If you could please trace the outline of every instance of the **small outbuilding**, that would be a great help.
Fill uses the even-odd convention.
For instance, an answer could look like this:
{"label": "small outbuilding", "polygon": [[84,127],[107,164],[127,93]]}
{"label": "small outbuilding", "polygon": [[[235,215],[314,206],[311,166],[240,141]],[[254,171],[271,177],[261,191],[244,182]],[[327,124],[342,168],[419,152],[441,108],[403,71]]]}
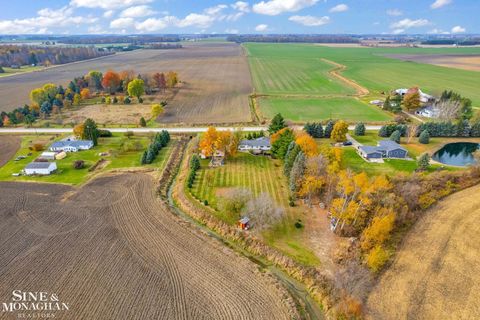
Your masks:
{"label": "small outbuilding", "polygon": [[43,152],[40,156],[40,158],[48,160],[55,160],[56,153],[54,152]]}
{"label": "small outbuilding", "polygon": [[49,175],[54,172],[57,168],[56,162],[32,162],[26,166],[24,170],[26,176],[27,175]]}
{"label": "small outbuilding", "polygon": [[249,230],[250,228],[250,219],[247,217],[243,217],[238,221],[238,225],[240,229],[245,230]]}

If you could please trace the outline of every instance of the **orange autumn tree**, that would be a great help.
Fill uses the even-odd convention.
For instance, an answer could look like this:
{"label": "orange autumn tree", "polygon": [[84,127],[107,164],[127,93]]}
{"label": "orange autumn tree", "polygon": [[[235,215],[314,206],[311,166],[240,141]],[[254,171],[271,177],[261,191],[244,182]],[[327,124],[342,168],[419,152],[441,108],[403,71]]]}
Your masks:
{"label": "orange autumn tree", "polygon": [[84,100],[90,98],[90,90],[87,88],[85,88],[81,90],[80,94],[82,99]]}
{"label": "orange autumn tree", "polygon": [[218,138],[218,132],[215,127],[209,127],[207,131],[203,134],[199,143],[199,147],[201,151],[205,157],[210,157],[214,154],[216,146],[216,142]]}
{"label": "orange autumn tree", "polygon": [[115,72],[111,70],[108,70],[104,75],[102,81],[102,85],[108,92],[112,94],[116,92],[120,84],[120,76]]}
{"label": "orange autumn tree", "polygon": [[73,129],[73,134],[74,132],[75,137],[80,138],[83,136],[84,132],[84,124],[83,123],[75,125]]}

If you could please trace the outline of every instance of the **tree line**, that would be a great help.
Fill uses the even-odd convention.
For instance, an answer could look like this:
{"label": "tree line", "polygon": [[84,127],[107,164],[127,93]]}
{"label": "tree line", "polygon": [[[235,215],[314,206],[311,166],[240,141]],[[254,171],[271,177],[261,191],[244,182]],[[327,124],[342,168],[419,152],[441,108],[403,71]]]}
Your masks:
{"label": "tree line", "polygon": [[47,66],[61,64],[90,59],[113,54],[113,53],[105,51],[92,47],[47,47],[20,45],[0,45],[0,66],[5,67],[9,67],[13,65],[21,66],[26,65],[42,65]]}
{"label": "tree line", "polygon": [[140,161],[142,165],[149,164],[153,163],[153,162],[156,158],[161,150],[169,143],[170,139],[171,139],[169,134],[167,130],[163,130],[159,133],[155,134],[153,140],[147,149],[143,153],[141,157],[141,161]]}
{"label": "tree line", "polygon": [[230,35],[227,37],[227,41],[239,43],[251,42],[280,43],[360,43],[359,39],[350,36],[332,35]]}
{"label": "tree line", "polygon": [[[65,88],[61,85],[57,85],[50,83],[46,84],[42,87],[33,89],[29,94],[30,100],[30,104],[16,109],[10,112],[0,112],[0,127],[21,124],[31,125],[37,119],[40,117],[46,118],[52,114],[60,114],[63,108],[68,108],[72,106],[77,106],[84,100],[91,99],[92,93],[113,95],[113,98],[109,96],[102,97],[102,103],[114,103],[130,104],[133,98],[136,97],[139,103],[143,103],[142,97],[145,93],[150,94],[154,92],[163,92],[167,89],[172,89],[178,84],[179,80],[178,74],[173,71],[165,73],[141,74],[137,74],[132,70],[117,72],[109,70],[104,74],[98,71],[91,71],[86,75],[74,78]],[[160,115],[166,103],[162,103],[162,105],[152,105],[152,112],[154,116]],[[117,94],[120,94],[117,99]]]}

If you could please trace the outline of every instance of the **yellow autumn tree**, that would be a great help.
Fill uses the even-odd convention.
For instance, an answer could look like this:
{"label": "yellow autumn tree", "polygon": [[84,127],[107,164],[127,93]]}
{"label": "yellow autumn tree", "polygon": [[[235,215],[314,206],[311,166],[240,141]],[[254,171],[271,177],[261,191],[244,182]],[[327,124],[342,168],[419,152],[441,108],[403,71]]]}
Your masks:
{"label": "yellow autumn tree", "polygon": [[211,157],[215,151],[216,144],[218,139],[218,131],[213,127],[209,127],[207,131],[203,134],[199,143],[199,147],[202,153],[207,157]]}
{"label": "yellow autumn tree", "polygon": [[376,246],[379,246],[389,239],[392,230],[394,225],[395,217],[393,210],[386,208],[379,208],[379,216],[374,217],[370,224],[363,232],[361,240],[361,248],[365,251],[369,250]]}
{"label": "yellow autumn tree", "polygon": [[74,132],[75,137],[80,138],[84,135],[84,124],[82,123],[80,124],[75,125],[73,129],[73,134]]}
{"label": "yellow autumn tree", "polygon": [[385,250],[380,246],[376,246],[371,250],[369,251],[366,257],[366,261],[369,268],[376,272],[380,271],[381,269],[389,259],[389,255],[387,251]]}
{"label": "yellow autumn tree", "polygon": [[337,121],[334,126],[331,134],[331,138],[334,140],[338,142],[341,142],[346,141],[346,135],[348,132],[348,125],[345,121],[341,120],[339,121]]}

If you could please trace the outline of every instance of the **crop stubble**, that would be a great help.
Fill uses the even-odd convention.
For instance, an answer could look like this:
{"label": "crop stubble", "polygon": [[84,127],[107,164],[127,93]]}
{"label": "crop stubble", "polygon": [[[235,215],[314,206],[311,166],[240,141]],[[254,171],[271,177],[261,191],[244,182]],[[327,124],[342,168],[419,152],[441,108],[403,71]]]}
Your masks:
{"label": "crop stubble", "polygon": [[250,74],[247,59],[241,46],[237,44],[221,44],[190,44],[181,49],[167,50],[141,50],[113,55],[100,59],[61,66],[46,70],[13,76],[0,79],[0,95],[2,99],[0,110],[9,111],[21,106],[29,101],[28,95],[31,90],[46,83],[51,83],[67,85],[73,78],[87,73],[91,70],[98,70],[104,72],[110,68],[117,71],[128,70],[133,70],[138,73],[149,73],[174,71],[178,72],[180,79],[185,82],[177,94],[167,107],[164,115],[160,118],[160,122],[175,123],[214,123],[247,122],[251,120],[248,96],[252,91]]}
{"label": "crop stubble", "polygon": [[427,212],[406,238],[392,265],[381,277],[379,282],[368,299],[368,308],[370,312],[369,319],[480,319],[480,307],[478,303],[480,299],[480,252],[478,220],[480,216],[480,199],[477,195],[480,191],[480,186],[476,186],[455,194],[442,201],[436,206]]}
{"label": "crop stubble", "polygon": [[[0,276],[0,301],[10,301],[12,289],[56,292],[61,301],[70,303],[71,310],[56,315],[70,319],[272,319],[288,319],[288,310],[282,302],[279,291],[247,261],[212,241],[180,224],[155,196],[152,178],[143,174],[124,174],[106,176],[96,179],[78,190],[66,186],[20,183],[0,183],[0,233]],[[0,318],[8,318],[9,314],[1,313]]]}

